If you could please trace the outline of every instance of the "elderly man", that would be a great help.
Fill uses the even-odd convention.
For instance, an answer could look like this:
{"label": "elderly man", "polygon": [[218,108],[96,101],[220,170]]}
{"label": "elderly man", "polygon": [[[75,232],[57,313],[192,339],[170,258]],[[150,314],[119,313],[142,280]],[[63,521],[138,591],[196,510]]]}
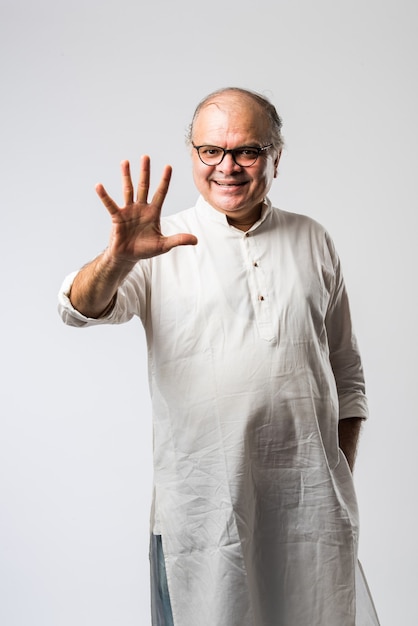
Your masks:
{"label": "elderly man", "polygon": [[258,93],[229,87],[209,95],[196,108],[189,137],[195,185],[201,194],[195,207],[159,221],[172,170],[167,165],[153,199],[149,203],[150,158],[142,157],[138,188],[135,194],[128,162],[122,162],[124,207],[118,207],[100,184],[95,188],[113,220],[109,246],[99,257],[65,280],[60,296],[60,311],[65,322],[75,326],[125,322],[137,315],[142,322],[147,336],[154,431],[154,493],[151,547],[153,623],[157,625],[194,626],[370,626],[379,624],[357,560],[358,517],[351,473],[361,421],[368,417],[362,367],[351,325],[349,306],[338,257],[328,233],[312,219],[273,208],[267,194],[277,173],[282,147],[281,120],[272,104]]}

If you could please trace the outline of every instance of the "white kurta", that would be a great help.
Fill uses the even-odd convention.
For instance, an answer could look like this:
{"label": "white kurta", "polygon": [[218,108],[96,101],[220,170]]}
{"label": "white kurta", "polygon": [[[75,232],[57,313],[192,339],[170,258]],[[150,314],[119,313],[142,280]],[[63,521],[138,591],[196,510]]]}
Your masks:
{"label": "white kurta", "polygon": [[261,219],[246,234],[230,226],[225,217],[200,198],[196,207],[163,220],[163,233],[190,232],[198,236],[198,246],[176,248],[168,254],[138,263],[120,287],[115,308],[106,319],[89,320],[74,310],[67,297],[73,275],[65,281],[59,301],[64,322],[74,325],[127,322],[134,314],[141,318],[147,335],[154,428],[155,486],[151,530],[162,535],[175,626],[371,626],[379,623],[357,562],[358,514],[351,473],[338,444],[338,419],[367,416],[362,367],[351,324],[348,302],[338,258],[327,232],[311,218],[273,209],[267,200]]}

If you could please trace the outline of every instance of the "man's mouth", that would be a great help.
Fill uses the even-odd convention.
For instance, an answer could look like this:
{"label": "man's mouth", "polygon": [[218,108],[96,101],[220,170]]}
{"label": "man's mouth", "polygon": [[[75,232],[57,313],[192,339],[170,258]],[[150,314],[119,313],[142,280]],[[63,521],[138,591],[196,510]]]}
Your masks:
{"label": "man's mouth", "polygon": [[230,182],[225,182],[214,180],[213,182],[217,185],[223,187],[231,187],[242,186],[246,184],[246,181],[242,181],[240,182],[236,181]]}

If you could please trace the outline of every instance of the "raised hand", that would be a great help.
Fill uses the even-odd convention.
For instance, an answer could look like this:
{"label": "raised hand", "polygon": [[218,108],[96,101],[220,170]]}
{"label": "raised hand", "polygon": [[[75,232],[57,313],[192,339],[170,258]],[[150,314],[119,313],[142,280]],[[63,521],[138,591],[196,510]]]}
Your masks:
{"label": "raised hand", "polygon": [[96,185],[96,191],[112,218],[112,229],[107,253],[115,262],[134,263],[141,259],[152,257],[165,253],[178,245],[193,245],[197,243],[197,238],[189,233],[181,233],[167,237],[162,234],[160,224],[161,209],[167,193],[171,177],[171,166],[166,166],[159,184],[150,203],[148,198],[150,179],[150,160],[148,156],[141,156],[139,181],[135,198],[134,190],[128,161],[122,161],[121,166],[124,206],[120,208],[107,193],[102,184]]}
{"label": "raised hand", "polygon": [[121,165],[125,207],[119,208],[100,183],[96,186],[96,190],[103,203],[111,215],[112,227],[109,246],[102,254],[82,268],[75,277],[71,288],[70,299],[73,306],[81,313],[88,317],[95,318],[102,316],[112,308],[118,287],[139,260],[166,253],[174,247],[182,245],[193,245],[197,243],[196,237],[189,233],[182,233],[166,237],[161,233],[160,224],[161,209],[168,190],[171,174],[171,167],[166,166],[161,180],[151,202],[148,202],[150,171],[150,160],[148,156],[142,156],[139,181],[135,200],[129,164],[126,160]]}

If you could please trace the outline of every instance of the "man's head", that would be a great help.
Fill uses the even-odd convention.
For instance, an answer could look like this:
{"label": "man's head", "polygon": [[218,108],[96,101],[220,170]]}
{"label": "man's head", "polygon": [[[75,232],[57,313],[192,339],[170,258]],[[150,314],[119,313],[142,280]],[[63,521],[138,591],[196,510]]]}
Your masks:
{"label": "man's head", "polygon": [[[226,215],[231,222],[243,226],[249,226],[259,218],[262,203],[277,173],[277,169],[283,144],[281,133],[281,121],[274,107],[267,99],[253,92],[236,88],[228,88],[210,94],[197,106],[190,129],[188,140],[192,148],[193,172],[195,183],[200,193],[213,207]],[[213,150],[214,146],[228,152]],[[248,150],[236,151],[237,148],[248,148]],[[219,157],[214,160],[214,154]]]}

